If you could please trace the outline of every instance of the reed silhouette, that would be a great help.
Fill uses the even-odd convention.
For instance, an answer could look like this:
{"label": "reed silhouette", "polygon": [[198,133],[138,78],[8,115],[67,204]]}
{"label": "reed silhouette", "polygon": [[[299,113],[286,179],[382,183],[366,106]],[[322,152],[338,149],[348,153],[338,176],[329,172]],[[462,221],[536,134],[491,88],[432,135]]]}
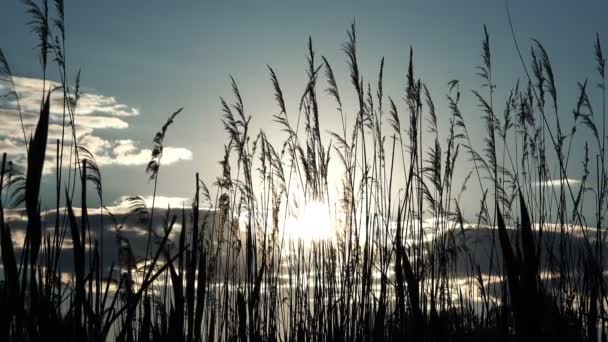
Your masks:
{"label": "reed silhouette", "polygon": [[[75,121],[79,97],[79,75],[72,84],[66,67],[64,2],[24,0],[32,31],[36,34],[44,83],[41,95],[40,115],[33,136],[28,134],[21,118],[27,161],[24,169],[3,155],[0,176],[0,241],[3,277],[0,286],[0,340],[5,341],[386,341],[401,340],[424,341],[608,341],[604,222],[608,177],[605,161],[605,61],[599,34],[592,45],[601,96],[594,114],[587,81],[580,84],[571,128],[560,122],[556,80],[548,53],[540,42],[533,40],[529,67],[513,35],[524,70],[524,80],[507,92],[506,102],[497,106],[492,55],[492,37],[484,26],[481,38],[480,88],[470,94],[478,103],[485,131],[482,149],[475,147],[460,107],[461,87],[459,80],[448,81],[448,113],[437,113],[430,90],[415,73],[414,52],[410,49],[403,101],[385,97],[383,88],[384,58],[380,62],[376,84],[366,82],[359,68],[356,30],[353,22],[343,45],[356,102],[354,109],[345,106],[329,59],[317,56],[311,38],[306,48],[307,83],[295,113],[289,113],[277,72],[267,66],[278,109],[272,120],[287,137],[278,145],[271,143],[264,131],[251,132],[249,115],[235,79],[230,78],[233,100],[221,98],[222,122],[228,139],[218,178],[209,187],[194,175],[192,208],[154,208],[165,140],[181,119],[181,108],[174,112],[153,138],[153,151],[146,171],[154,187],[151,207],[141,196],[128,197],[128,214],[118,214],[103,206],[103,179],[93,153],[78,144]],[[40,188],[47,151],[51,93],[61,94],[63,132],[57,144],[55,211],[41,213]],[[308,241],[287,237],[285,224],[291,209],[320,202],[336,222],[333,238]],[[319,96],[327,96],[336,103],[341,131],[321,133]],[[476,222],[467,222],[460,206],[470,182],[477,182],[482,194]],[[17,115],[22,115],[10,65],[0,50],[0,80],[9,87],[8,97],[15,100]],[[145,227],[145,255],[137,255],[126,230],[130,224]],[[15,210],[25,213],[23,247],[14,247],[15,224],[4,217]],[[54,64],[58,67],[61,87],[49,89],[46,85],[47,68]],[[571,165],[571,156],[584,142],[584,162],[581,169]],[[91,184],[102,205],[99,212],[86,205]],[[331,191],[329,169],[340,169],[339,194]],[[470,170],[463,180],[453,177],[457,164]],[[103,241],[114,241],[115,258],[109,260]],[[69,282],[61,279],[64,260],[71,262]],[[80,191],[80,208],[74,208],[75,191]],[[448,130],[441,133],[439,120],[445,120]],[[576,185],[570,175],[581,175]]]}

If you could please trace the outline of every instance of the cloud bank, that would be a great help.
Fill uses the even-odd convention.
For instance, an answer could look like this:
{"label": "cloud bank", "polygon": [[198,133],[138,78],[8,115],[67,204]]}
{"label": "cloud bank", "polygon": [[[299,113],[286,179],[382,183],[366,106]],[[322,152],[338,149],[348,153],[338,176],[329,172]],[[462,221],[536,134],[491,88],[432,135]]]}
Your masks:
{"label": "cloud bank", "polygon": [[[115,97],[87,92],[81,92],[75,116],[76,139],[77,144],[89,150],[95,158],[99,166],[110,166],[114,165],[133,166],[145,165],[150,159],[151,149],[142,147],[142,142],[127,138],[129,125],[126,119],[132,119],[141,114],[138,109],[119,102]],[[17,101],[12,97],[0,97],[0,153],[7,153],[9,160],[13,160],[16,164],[25,165],[26,153],[22,126],[17,109]],[[73,140],[69,118],[63,126],[63,91],[57,90],[51,96],[51,111],[48,137],[47,156],[44,170],[46,174],[54,172],[57,164],[57,140],[64,136],[67,147]],[[42,93],[43,80],[33,78],[14,77],[16,91],[19,96],[19,104],[21,108],[24,128],[27,139],[33,134],[38,120]],[[192,159],[193,155],[189,149],[182,147],[166,146],[163,151],[163,164],[167,165]],[[46,81],[46,89],[60,86],[58,82]],[[6,85],[0,85],[0,95],[6,94],[9,90]],[[64,150],[64,166],[69,162],[69,150]]]}
{"label": "cloud bank", "polygon": [[[559,187],[562,183],[561,179],[552,179],[538,182],[534,182],[534,185],[538,187],[544,186],[551,187]],[[579,184],[581,181],[577,179],[569,178],[564,178],[563,181],[564,185],[568,184],[573,185]]]}

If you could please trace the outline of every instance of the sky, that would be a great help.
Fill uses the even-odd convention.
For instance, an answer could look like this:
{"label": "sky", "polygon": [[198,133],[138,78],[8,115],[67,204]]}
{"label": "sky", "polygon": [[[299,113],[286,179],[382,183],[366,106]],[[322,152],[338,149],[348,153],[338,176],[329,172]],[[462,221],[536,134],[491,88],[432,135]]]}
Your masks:
{"label": "sky", "polygon": [[[220,95],[231,99],[230,74],[238,82],[254,131],[262,128],[278,142],[283,137],[271,118],[278,112],[266,65],[272,66],[277,73],[291,113],[297,113],[297,104],[306,84],[305,63],[306,44],[309,35],[319,56],[324,55],[332,64],[342,93],[352,93],[345,56],[341,49],[350,23],[356,22],[359,58],[364,78],[375,83],[381,58],[385,57],[385,93],[398,101],[398,106],[405,111],[402,99],[410,45],[414,50],[415,73],[427,84],[435,100],[439,115],[449,115],[445,98],[450,80],[460,79],[464,98],[462,104],[465,119],[474,133],[482,130],[481,114],[470,91],[482,89],[475,67],[481,64],[481,43],[484,23],[490,35],[498,99],[502,99],[524,74],[508,25],[505,2],[474,0],[448,1],[213,1],[82,1],[66,0],[65,4],[67,39],[67,63],[72,80],[81,69],[81,86],[85,94],[77,120],[83,141],[95,150],[104,181],[104,201],[112,203],[127,195],[151,195],[152,186],[144,172],[154,136],[169,115],[181,106],[185,108],[167,134],[165,163],[161,166],[158,193],[167,197],[192,197],[196,171],[209,185],[220,172],[219,164],[227,138],[222,129]],[[593,51],[594,36],[598,31],[604,46],[608,46],[607,2],[599,0],[580,1],[510,0],[510,6],[513,23],[524,57],[528,56],[531,37],[541,41],[550,55],[561,94],[560,111],[568,121],[576,101],[576,82],[596,78]],[[26,25],[29,20],[21,0],[3,0],[0,13],[0,45],[10,64],[28,108],[36,108],[36,88],[42,75],[35,49],[35,36]],[[6,102],[0,117],[0,150],[18,155],[19,143],[14,112],[7,109]],[[328,130],[337,130],[339,121],[335,106],[328,98],[321,98],[321,124]],[[50,204],[55,185],[48,169],[43,192]],[[48,78],[58,82],[57,74],[51,71]],[[26,117],[34,124],[36,116]],[[468,171],[457,170],[461,177]]]}

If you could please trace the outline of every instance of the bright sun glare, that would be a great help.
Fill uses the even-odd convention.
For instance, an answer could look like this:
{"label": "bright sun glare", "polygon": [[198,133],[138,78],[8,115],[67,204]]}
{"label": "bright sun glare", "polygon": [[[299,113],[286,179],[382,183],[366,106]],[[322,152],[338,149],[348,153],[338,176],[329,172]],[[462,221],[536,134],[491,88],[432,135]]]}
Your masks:
{"label": "bright sun glare", "polygon": [[285,232],[288,238],[307,242],[325,240],[331,240],[333,232],[328,206],[321,202],[315,201],[311,201],[302,208],[297,209],[293,214],[288,217],[285,227]]}

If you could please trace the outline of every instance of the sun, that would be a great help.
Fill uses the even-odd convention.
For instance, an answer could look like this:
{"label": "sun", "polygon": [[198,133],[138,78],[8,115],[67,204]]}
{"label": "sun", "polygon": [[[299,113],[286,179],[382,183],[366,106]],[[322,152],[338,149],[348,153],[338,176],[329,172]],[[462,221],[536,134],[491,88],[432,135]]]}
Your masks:
{"label": "sun", "polygon": [[332,240],[333,232],[329,209],[327,204],[317,201],[311,201],[301,208],[297,209],[287,218],[285,226],[285,232],[287,237],[294,240],[301,240],[307,242],[311,242],[325,240]]}

